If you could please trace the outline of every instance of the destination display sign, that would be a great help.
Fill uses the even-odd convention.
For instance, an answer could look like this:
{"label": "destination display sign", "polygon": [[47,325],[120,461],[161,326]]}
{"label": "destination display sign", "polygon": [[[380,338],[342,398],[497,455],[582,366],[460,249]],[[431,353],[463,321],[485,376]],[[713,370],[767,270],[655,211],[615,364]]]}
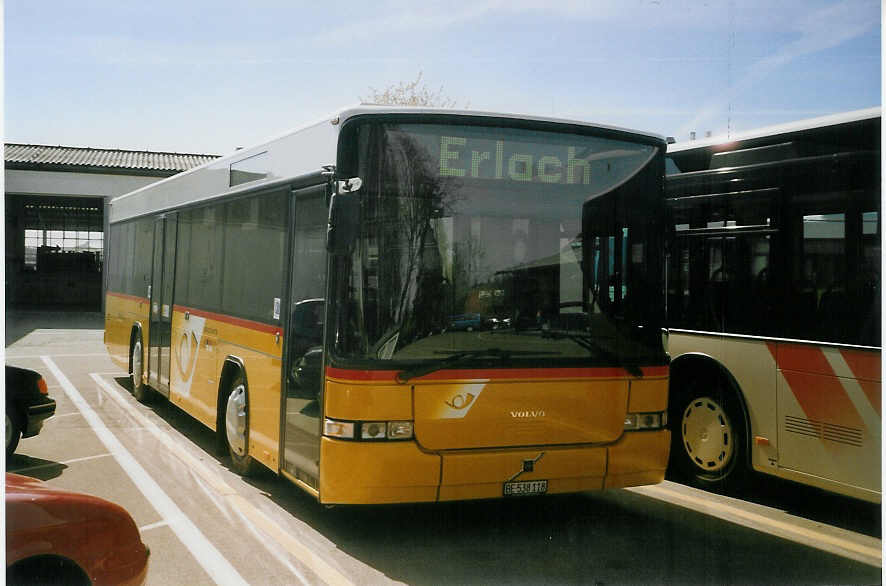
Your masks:
{"label": "destination display sign", "polygon": [[[462,126],[427,124],[402,124],[389,129],[389,138],[394,144],[399,143],[404,152],[420,152],[425,172],[436,177],[511,184],[584,187],[586,191],[594,192],[617,184],[642,168],[657,150],[654,146],[570,133],[478,126]],[[388,147],[398,151],[395,145],[389,143]],[[410,163],[416,164],[415,156]]]}

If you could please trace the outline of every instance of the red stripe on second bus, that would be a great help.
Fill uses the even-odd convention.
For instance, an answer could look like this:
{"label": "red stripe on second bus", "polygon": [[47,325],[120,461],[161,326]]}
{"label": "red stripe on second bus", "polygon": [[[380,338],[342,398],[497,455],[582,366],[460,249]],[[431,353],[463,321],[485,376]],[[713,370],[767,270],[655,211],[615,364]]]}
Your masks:
{"label": "red stripe on second bus", "polygon": [[820,347],[794,344],[785,344],[769,343],[768,347],[789,388],[809,420],[832,423],[848,427],[863,427],[864,423],[841,381],[836,375]]}
{"label": "red stripe on second bus", "polygon": [[827,422],[847,427],[860,428],[865,426],[863,421],[839,379],[833,376],[824,376],[810,373],[791,371],[782,371],[789,386],[808,419],[820,422]]}
{"label": "red stripe on second bus", "polygon": [[841,354],[857,379],[862,380],[877,381],[881,381],[881,357],[880,352],[874,351],[852,350],[841,350]]}

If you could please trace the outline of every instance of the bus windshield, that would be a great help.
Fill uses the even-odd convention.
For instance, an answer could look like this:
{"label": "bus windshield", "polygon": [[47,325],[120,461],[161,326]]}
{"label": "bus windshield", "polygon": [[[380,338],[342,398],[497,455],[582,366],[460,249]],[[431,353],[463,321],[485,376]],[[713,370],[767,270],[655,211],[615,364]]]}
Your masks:
{"label": "bus windshield", "polygon": [[349,257],[338,259],[331,290],[335,292],[333,360],[362,364],[368,368],[404,368],[420,374],[439,368],[532,366],[635,366],[664,363],[659,315],[662,307],[657,223],[660,194],[654,188],[662,173],[660,149],[651,142],[632,142],[607,136],[494,126],[373,122],[360,124],[355,131],[358,148],[349,170],[362,179],[360,233]]}

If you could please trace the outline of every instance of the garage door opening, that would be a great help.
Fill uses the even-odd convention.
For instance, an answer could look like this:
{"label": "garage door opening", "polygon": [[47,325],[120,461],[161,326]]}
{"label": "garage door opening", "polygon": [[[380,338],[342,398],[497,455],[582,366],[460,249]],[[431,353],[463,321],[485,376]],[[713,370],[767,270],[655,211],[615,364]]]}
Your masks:
{"label": "garage door opening", "polygon": [[[103,253],[103,200],[99,198],[76,198],[19,196],[7,198],[7,305],[17,308],[53,308],[92,311],[101,311]],[[10,237],[15,238],[13,248],[16,252],[10,259],[9,251]],[[10,226],[10,219],[17,225]]]}

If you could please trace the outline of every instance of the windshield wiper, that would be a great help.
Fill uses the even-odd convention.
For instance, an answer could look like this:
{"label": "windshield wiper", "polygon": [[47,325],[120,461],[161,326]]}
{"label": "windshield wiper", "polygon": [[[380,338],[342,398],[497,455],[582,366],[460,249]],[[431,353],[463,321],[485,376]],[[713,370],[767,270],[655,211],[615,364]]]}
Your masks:
{"label": "windshield wiper", "polygon": [[466,360],[489,357],[505,361],[515,356],[558,355],[562,353],[558,352],[504,350],[500,348],[488,348],[479,350],[457,351],[449,356],[433,361],[420,364],[414,367],[405,369],[396,374],[396,381],[404,383],[411,379],[453,366]]}

